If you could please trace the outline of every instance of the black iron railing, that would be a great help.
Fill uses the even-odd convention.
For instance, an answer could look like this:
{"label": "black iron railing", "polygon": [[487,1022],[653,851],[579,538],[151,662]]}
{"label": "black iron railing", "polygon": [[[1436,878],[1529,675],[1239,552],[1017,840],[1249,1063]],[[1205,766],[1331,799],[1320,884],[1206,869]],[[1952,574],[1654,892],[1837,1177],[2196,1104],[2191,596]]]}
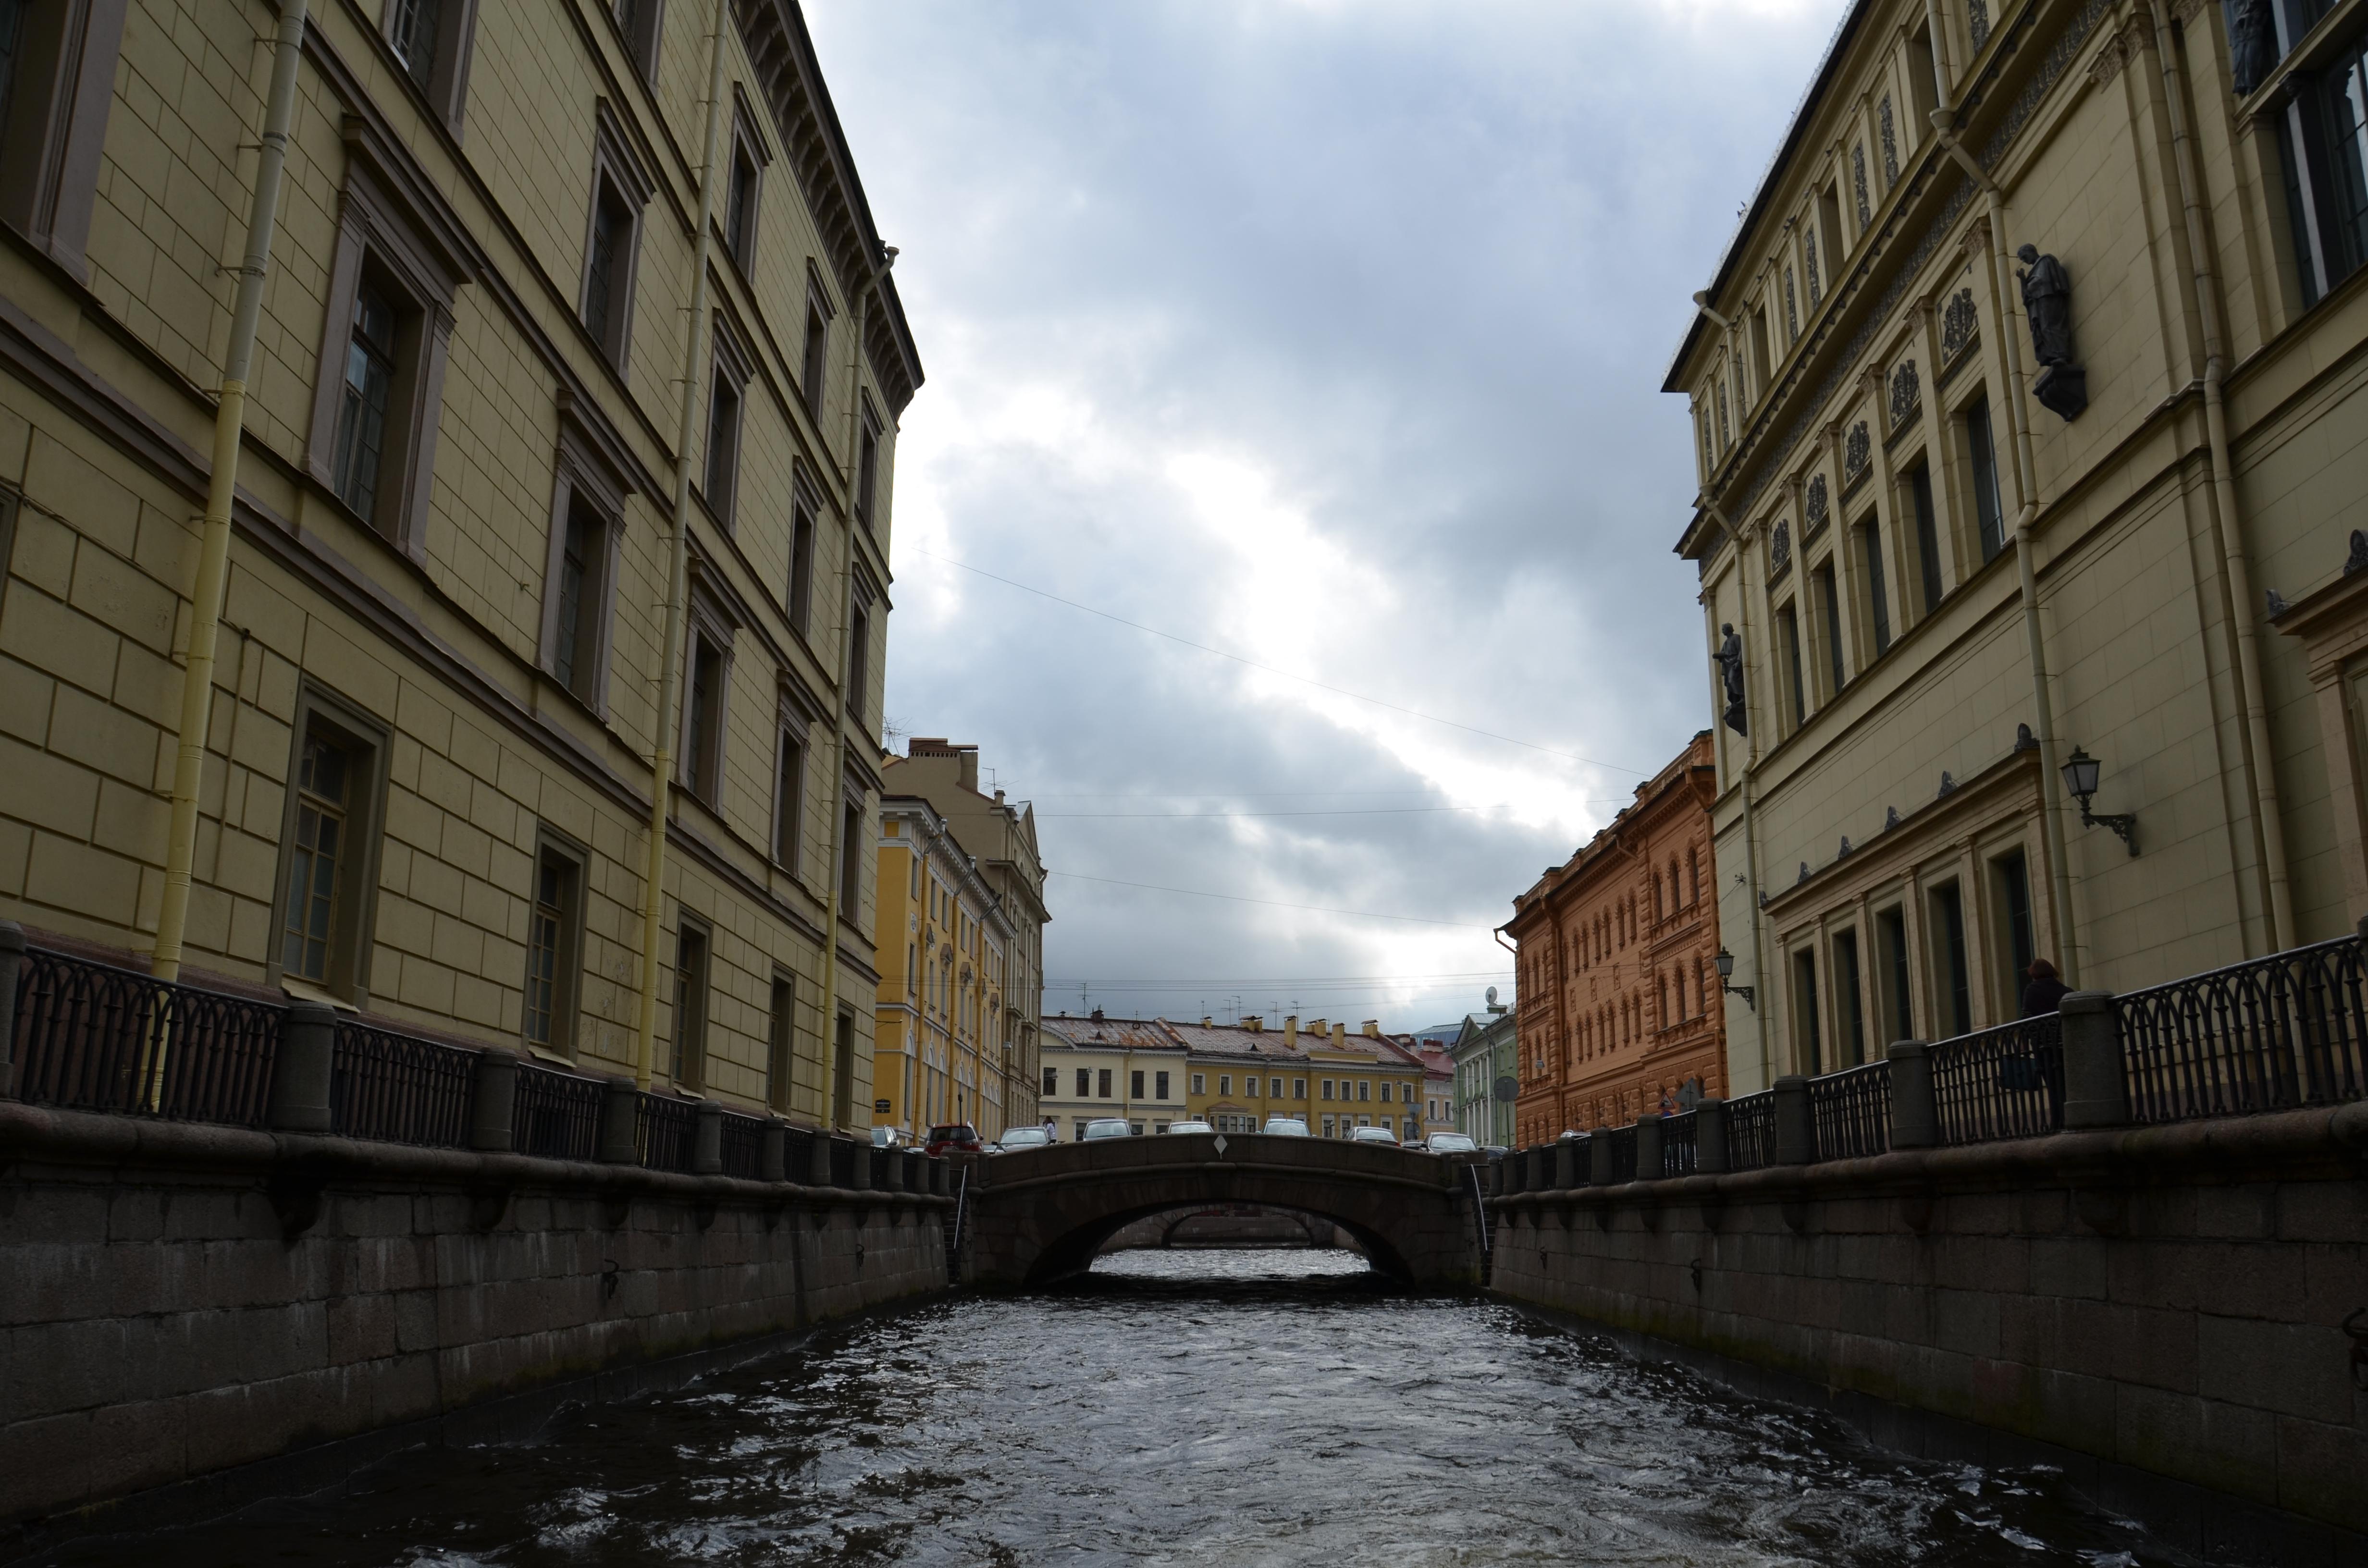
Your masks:
{"label": "black iron railing", "polygon": [[334,1044],[331,1085],[331,1122],[334,1132],[348,1137],[432,1146],[459,1147],[469,1141],[473,1072],[480,1053],[340,1019]]}
{"label": "black iron railing", "polygon": [[1773,1091],[1763,1091],[1728,1101],[1725,1108],[1725,1130],[1728,1170],[1740,1172],[1772,1165],[1775,1162],[1775,1104]]}
{"label": "black iron railing", "polygon": [[1890,1064],[1887,1060],[1816,1076],[1807,1080],[1815,1142],[1815,1158],[1821,1160],[1856,1158],[1883,1153],[1888,1150],[1891,1113]]}
{"label": "black iron railing", "polygon": [[1634,1124],[1624,1128],[1598,1128],[1592,1136],[1609,1139],[1611,1160],[1611,1182],[1616,1185],[1639,1180],[1637,1137]]}
{"label": "black iron railing", "polygon": [[40,949],[28,949],[18,965],[11,1057],[16,1066],[16,1096],[23,1100],[71,1108],[254,1126],[263,1122],[283,1010],[272,1004],[156,981],[143,974]]}
{"label": "black iron railing", "polygon": [[601,1080],[529,1063],[518,1068],[512,1114],[512,1148],[515,1153],[550,1159],[589,1161],[598,1156],[599,1117],[604,1090]]}
{"label": "black iron railing", "polygon": [[2064,1083],[2060,1020],[2056,1015],[2043,1015],[1936,1042],[1928,1048],[1941,1142],[1950,1145],[2044,1135],[2062,1129]]}
{"label": "black iron railing", "polygon": [[2363,1060],[2363,1039],[2368,1039],[2367,978],[2360,939],[2349,936],[2123,995],[2115,1003],[2133,1119],[2148,1123],[2344,1102],[2368,1094],[2368,1060]]}
{"label": "black iron railing", "polygon": [[1688,1176],[1695,1173],[1697,1166],[1698,1137],[1698,1116],[1696,1112],[1688,1111],[1666,1116],[1662,1122],[1662,1175],[1669,1176]]}
{"label": "black iron railing", "polygon": [[640,1164],[647,1168],[689,1173],[692,1168],[699,1102],[643,1092],[638,1097],[636,1119],[636,1147]]}
{"label": "black iron railing", "polygon": [[724,1175],[749,1180],[760,1179],[762,1134],[766,1122],[761,1119],[727,1111],[722,1118],[721,1141],[722,1171]]}

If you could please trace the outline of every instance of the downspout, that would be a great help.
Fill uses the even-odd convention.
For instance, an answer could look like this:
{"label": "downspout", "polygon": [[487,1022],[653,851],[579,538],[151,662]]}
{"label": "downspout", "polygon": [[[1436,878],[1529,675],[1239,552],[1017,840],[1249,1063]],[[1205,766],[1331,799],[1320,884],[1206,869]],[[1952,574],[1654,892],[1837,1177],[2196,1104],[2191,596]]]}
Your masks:
{"label": "downspout", "polygon": [[1934,65],[1936,98],[1944,103],[1950,98],[1953,86],[1953,74],[1949,56],[1948,39],[1940,0],[1926,0],[1928,28]]}
{"label": "downspout", "polygon": [[[841,654],[832,732],[834,739],[831,778],[837,786],[831,828],[833,852],[827,858],[835,872],[826,897],[822,1012],[826,1054],[830,1059],[827,1096],[835,1096],[837,1082],[836,994],[838,939],[842,915],[840,892],[848,879],[841,857],[856,853],[856,846],[845,838],[846,769],[847,680],[852,666],[852,649],[848,645],[856,550],[855,477],[860,426],[862,342],[871,285],[868,280],[854,301],[848,446],[844,474],[848,532],[839,585],[840,615],[837,640]],[[955,1066],[954,1033],[949,1023],[949,1070]],[[834,1098],[825,1123],[837,1112]],[[893,266],[894,252],[885,258]]]}
{"label": "downspout", "polygon": [[2256,805],[2262,829],[2269,896],[2270,951],[2282,950],[2294,940],[2294,917],[2260,663],[2257,616],[2263,608],[2249,585],[2223,394],[2226,358],[2217,301],[2217,284],[2205,235],[2193,144],[2187,122],[2185,80],[2169,20],[2156,0],[2145,0],[2154,28],[2172,128],[2174,160],[2180,188],[2206,358],[2203,388],[2214,507],[2214,521],[2232,600]]}
{"label": "downspout", "polygon": [[[1516,1081],[1520,1068],[1520,1045],[1519,1028],[1519,983],[1520,970],[1518,948],[1506,942],[1503,934],[1504,926],[1492,927],[1492,937],[1497,944],[1516,958],[1516,1002],[1512,1018],[1516,1057]],[[1485,1103],[1488,1108],[1492,1134],[1495,1130],[1497,1107],[1495,1050],[1491,1047]],[[1507,1108],[1506,1115],[1509,1118],[1517,1114],[1518,1094],[1514,1106]],[[1512,1135],[1518,1140],[1519,1131],[1516,1124]]]}
{"label": "downspout", "polygon": [[[1754,996],[1747,1010],[1751,1016],[1762,1089],[1772,1085],[1774,1077],[1766,1020],[1756,1010],[1756,1002],[1772,994],[1764,979],[1756,824],[1756,807],[1753,787],[1758,756],[1758,737],[1747,733],[1745,764],[1739,771],[1746,857],[1747,908]],[[1724,513],[1705,497],[1701,504],[1737,544],[1738,631],[1747,655],[1753,645],[1748,617],[1751,601],[1747,572],[1749,557],[1744,536],[1733,528]],[[1745,687],[1748,724],[1749,682],[1747,669]],[[1726,1010],[1724,994],[1721,1011]]]}
{"label": "downspout", "polygon": [[[2078,987],[2079,965],[2064,828],[2056,732],[2048,681],[2035,580],[2033,528],[2038,509],[2038,488],[2021,358],[2021,335],[1999,324],[2011,385],[2007,398],[2022,500],[2013,528],[2041,757],[2044,832],[2062,940],[2058,956],[2064,983]],[[1930,116],[1941,146],[1986,194],[1991,232],[1995,293],[2001,305],[2017,296],[2007,246],[2004,192],[1953,134],[1953,112],[1942,108]]]}
{"label": "downspout", "polygon": [[712,42],[708,108],[694,254],[694,278],[678,423],[668,571],[651,764],[651,795],[642,901],[642,982],[633,1056],[636,1086],[645,1091],[651,1085],[659,981],[664,892],[681,653],[685,635],[691,471],[709,309],[712,240],[725,94],[727,0],[716,0]]}
{"label": "downspout", "polygon": [[197,824],[212,700],[217,643],[233,536],[232,517],[243,437],[244,411],[271,251],[306,23],[307,0],[284,0],[279,14],[247,233],[219,395],[211,461],[183,687],[168,832],[167,859],[151,972],[161,981],[178,980],[192,881]]}

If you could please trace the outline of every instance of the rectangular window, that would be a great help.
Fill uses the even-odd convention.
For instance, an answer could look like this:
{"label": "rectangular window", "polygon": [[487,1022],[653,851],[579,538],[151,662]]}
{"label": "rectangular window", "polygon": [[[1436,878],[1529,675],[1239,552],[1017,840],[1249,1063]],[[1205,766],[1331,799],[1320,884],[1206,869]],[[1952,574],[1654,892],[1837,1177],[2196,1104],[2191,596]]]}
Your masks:
{"label": "rectangular window", "polygon": [[864,811],[861,800],[849,800],[844,804],[840,858],[839,903],[843,917],[850,921],[855,919],[859,909],[861,867],[865,858],[865,847],[863,844]]}
{"label": "rectangular window", "polygon": [[1859,528],[1861,560],[1867,581],[1871,628],[1876,658],[1887,652],[1891,637],[1882,546],[1877,519],[1871,516]]}
{"label": "rectangular window", "polygon": [[1936,608],[1942,596],[1941,554],[1930,467],[1921,463],[1910,473],[1910,495],[1914,515],[1923,611],[1927,616]]}
{"label": "rectangular window", "polygon": [[802,637],[808,635],[811,622],[811,606],[815,525],[814,509],[801,497],[793,506],[790,574],[786,611],[791,626]]}
{"label": "rectangular window", "polygon": [[1138,1099],[1144,1097],[1144,1073],[1139,1069],[1130,1073],[1130,1098]]}
{"label": "rectangular window", "polygon": [[1840,1054],[1837,1067],[1862,1064],[1867,1061],[1857,935],[1855,931],[1838,932],[1833,940],[1839,1018],[1838,1045]]}
{"label": "rectangular window", "polygon": [[344,361],[344,376],[336,432],[333,484],[339,498],[367,524],[372,522],[380,496],[380,478],[395,373],[396,312],[385,292],[367,280],[357,290]]}
{"label": "rectangular window", "polygon": [[1767,312],[1764,308],[1754,308],[1749,314],[1749,337],[1753,354],[1753,402],[1766,391],[1772,374],[1774,363],[1770,353],[1770,335]]}
{"label": "rectangular window", "polygon": [[713,376],[701,493],[707,506],[720,522],[730,525],[738,468],[738,451],[742,415],[741,385],[719,364]]}
{"label": "rectangular window", "polygon": [[863,412],[860,437],[856,503],[857,516],[866,528],[877,531],[875,513],[881,427],[877,418],[867,405]]}
{"label": "rectangular window", "polygon": [[1112,1097],[1112,1070],[1106,1068],[1098,1070],[1097,1076],[1099,1097],[1106,1099]]}
{"label": "rectangular window", "polygon": [[1357,1084],[1357,1099],[1361,1102],[1370,1102],[1372,1098],[1371,1091],[1372,1087],[1371,1080],[1359,1080]]}
{"label": "rectangular window", "polygon": [[853,1114],[856,1054],[853,1016],[843,1011],[837,1018],[834,1034],[832,1066],[832,1125],[842,1128],[850,1127]]}
{"label": "rectangular window", "polygon": [[388,42],[415,85],[424,93],[429,90],[434,80],[439,41],[439,22],[443,6],[440,0],[387,0],[386,14]]}
{"label": "rectangular window", "polygon": [[778,1112],[789,1108],[792,1080],[792,1051],[795,990],[793,978],[778,973],[772,982],[768,1035],[766,1104]]}
{"label": "rectangular window", "polygon": [[1973,496],[1983,562],[1987,563],[2004,550],[2003,521],[1992,429],[1986,403],[1977,401],[1965,411],[1964,421]]}
{"label": "rectangular window", "polygon": [[852,608],[849,625],[845,698],[848,714],[856,720],[859,727],[867,729],[869,685],[870,620],[867,608],[859,600]]}
{"label": "rectangular window", "polygon": [[774,863],[793,872],[798,866],[803,827],[803,746],[798,735],[785,728],[779,734],[775,787],[772,845]]}
{"label": "rectangular window", "polygon": [[1828,699],[1841,693],[1846,682],[1846,669],[1834,563],[1829,561],[1816,575],[1822,622],[1823,638],[1827,650],[1830,685]]}
{"label": "rectangular window", "polygon": [[266,981],[301,980],[366,1006],[383,792],[384,736],[362,715],[324,694],[306,689],[300,694],[284,802],[273,963]]}
{"label": "rectangular window", "polygon": [[2009,967],[2000,979],[2004,1017],[2019,1016],[2021,990],[2036,953],[2026,857],[2022,850],[2017,848],[1990,862],[1998,894],[2003,953]]}
{"label": "rectangular window", "polygon": [[[2281,153],[2305,307],[2314,304],[2368,259],[2368,43],[2355,39],[2323,70],[2293,74],[2293,99],[2276,115]],[[2307,28],[2308,21],[2300,16],[2284,17],[2289,42]]]}
{"label": "rectangular window", "polygon": [[1812,1076],[1823,1072],[1816,967],[1814,952],[1804,950],[1793,954],[1794,1021],[1797,1045],[1798,1071]]}
{"label": "rectangular window", "polygon": [[1154,1097],[1158,1100],[1164,1101],[1169,1098],[1169,1083],[1170,1074],[1163,1071],[1156,1073],[1155,1079],[1156,1092]]}
{"label": "rectangular window", "polygon": [[1057,1096],[1057,1085],[1058,1069],[1054,1067],[1046,1067],[1042,1070],[1042,1096],[1049,1097]]}
{"label": "rectangular window", "polygon": [[1202,1074],[1192,1074],[1190,1079],[1190,1093],[1196,1096],[1206,1095],[1206,1075]]}
{"label": "rectangular window", "polygon": [[1779,651],[1782,660],[1790,698],[1790,728],[1798,729],[1805,721],[1807,712],[1801,642],[1797,613],[1789,604],[1777,612]]}
{"label": "rectangular window", "polygon": [[1937,964],[1941,983],[1944,1039],[1971,1033],[1970,981],[1962,895],[1958,885],[1952,882],[1933,890],[1931,895]]}
{"label": "rectangular window", "polygon": [[87,270],[84,257],[115,82],[126,8],[121,5],[0,0],[0,217],[82,280]]}
{"label": "rectangular window", "polygon": [[349,764],[346,751],[327,737],[316,735],[307,738],[300,755],[295,830],[290,841],[284,918],[282,964],[288,973],[317,983],[327,981],[339,903],[341,859],[353,852],[347,828]]}
{"label": "rectangular window", "polygon": [[663,0],[618,0],[614,16],[625,42],[628,54],[646,83],[655,82],[663,17]]}
{"label": "rectangular window", "polygon": [[1079,1068],[1075,1071],[1076,1097],[1087,1097],[1090,1092],[1090,1071],[1085,1068]]}
{"label": "rectangular window", "polygon": [[694,632],[686,701],[683,777],[691,792],[712,807],[719,803],[722,774],[725,662],[723,652],[705,632]]}
{"label": "rectangular window", "polygon": [[1320,1082],[1320,1097],[1324,1100],[1331,1100],[1335,1098],[1335,1081],[1326,1079]]}
{"label": "rectangular window", "polygon": [[709,942],[706,929],[685,917],[679,925],[674,978],[674,1012],[669,1075],[677,1086],[696,1092],[703,1081],[709,974]]}
{"label": "rectangular window", "polygon": [[1292,1098],[1303,1100],[1306,1098],[1306,1081],[1303,1078],[1292,1078]]}
{"label": "rectangular window", "polygon": [[1322,1119],[1322,1136],[1328,1138],[1336,1137],[1336,1116],[1326,1114]]}
{"label": "rectangular window", "polygon": [[828,317],[818,285],[810,284],[801,380],[801,391],[811,414],[819,420],[823,410],[827,364]]}
{"label": "rectangular window", "polygon": [[745,126],[736,126],[730,168],[724,219],[724,233],[727,249],[744,271],[753,267],[757,233],[757,210],[762,173],[757,147]]}
{"label": "rectangular window", "polygon": [[1219,1074],[1219,1094],[1221,1097],[1231,1097],[1233,1090],[1233,1081],[1232,1074]]}
{"label": "rectangular window", "polygon": [[597,180],[586,253],[580,319],[612,363],[621,369],[626,362],[639,219],[638,210],[625,200],[614,182],[604,174]]}
{"label": "rectangular window", "polygon": [[552,846],[545,846],[538,856],[529,916],[528,964],[524,990],[524,1033],[528,1044],[573,1057],[575,1053],[574,1006],[577,964],[581,875],[579,861]]}
{"label": "rectangular window", "polygon": [[1083,1142],[1089,1119],[1076,1117],[1074,1120],[1074,1140]]}
{"label": "rectangular window", "polygon": [[1896,909],[1876,915],[1879,972],[1883,977],[1881,1006],[1891,1042],[1915,1039],[1908,945],[1903,911]]}
{"label": "rectangular window", "polygon": [[1282,1097],[1284,1086],[1283,1080],[1280,1077],[1275,1077],[1269,1080],[1269,1094],[1270,1097]]}

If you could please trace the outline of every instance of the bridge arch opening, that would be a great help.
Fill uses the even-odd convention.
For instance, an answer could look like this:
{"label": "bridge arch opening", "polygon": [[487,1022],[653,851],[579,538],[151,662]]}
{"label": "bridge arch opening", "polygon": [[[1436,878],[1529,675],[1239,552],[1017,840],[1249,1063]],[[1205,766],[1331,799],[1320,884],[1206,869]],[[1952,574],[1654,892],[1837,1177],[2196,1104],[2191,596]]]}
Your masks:
{"label": "bridge arch opening", "polygon": [[[1182,1206],[1172,1201],[1118,1210],[1086,1221],[1048,1240],[1027,1272],[1022,1288],[1040,1289],[1086,1272],[1120,1232],[1142,1220],[1173,1212],[1186,1218],[1211,1206],[1204,1201]],[[1416,1284],[1417,1273],[1389,1239],[1353,1217],[1308,1207],[1266,1202],[1256,1207],[1279,1212],[1303,1216],[1345,1233],[1375,1270],[1399,1283]]]}

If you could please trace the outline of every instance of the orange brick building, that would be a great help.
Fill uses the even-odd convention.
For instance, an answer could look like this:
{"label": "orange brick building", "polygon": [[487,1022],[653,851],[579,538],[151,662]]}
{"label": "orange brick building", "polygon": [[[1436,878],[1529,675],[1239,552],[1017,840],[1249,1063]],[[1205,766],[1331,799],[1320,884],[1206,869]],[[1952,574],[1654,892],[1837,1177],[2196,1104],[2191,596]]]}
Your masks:
{"label": "orange brick building", "polygon": [[1517,944],[1519,963],[1517,1140],[1525,1145],[1551,1140],[1565,1130],[1626,1123],[1668,1100],[1671,1107],[1726,1092],[1725,1016],[1713,959],[1720,946],[1710,808],[1716,782],[1710,733],[1706,730],[1656,776],[1637,789],[1636,799],[1579,851],[1515,900],[1516,914],[1504,928]]}

